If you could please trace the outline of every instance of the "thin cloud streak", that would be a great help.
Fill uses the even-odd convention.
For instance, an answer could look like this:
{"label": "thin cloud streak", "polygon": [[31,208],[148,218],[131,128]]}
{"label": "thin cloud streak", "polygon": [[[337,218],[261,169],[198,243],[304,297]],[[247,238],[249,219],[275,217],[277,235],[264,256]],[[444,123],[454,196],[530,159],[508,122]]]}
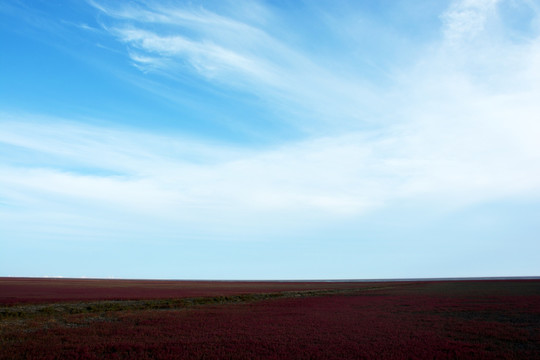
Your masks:
{"label": "thin cloud streak", "polygon": [[[288,120],[308,133],[322,124],[326,130],[336,126],[357,127],[358,123],[374,121],[366,116],[364,109],[379,101],[374,91],[362,78],[348,74],[344,76],[335,71],[315,62],[309,54],[305,54],[267,32],[264,23],[259,28],[247,22],[225,17],[201,8],[167,8],[153,4],[147,4],[145,9],[130,7],[119,9],[100,9],[111,17],[111,24],[106,25],[106,29],[128,47],[131,58],[138,67],[149,70],[159,69],[173,78],[181,71],[194,73],[211,83],[255,94],[270,107],[275,106],[282,110],[292,107],[293,111],[284,111]],[[295,117],[302,113],[304,120],[300,121]],[[311,120],[307,124],[303,123],[307,117]]]}

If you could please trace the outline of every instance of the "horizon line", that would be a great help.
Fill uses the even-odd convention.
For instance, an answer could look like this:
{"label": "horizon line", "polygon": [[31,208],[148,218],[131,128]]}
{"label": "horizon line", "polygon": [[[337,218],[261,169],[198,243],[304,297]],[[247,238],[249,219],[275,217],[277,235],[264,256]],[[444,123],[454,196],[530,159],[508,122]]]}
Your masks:
{"label": "horizon line", "polygon": [[468,277],[432,277],[410,278],[382,278],[360,279],[177,279],[137,278],[95,277],[75,277],[53,276],[0,276],[0,279],[52,279],[75,280],[109,280],[132,281],[156,281],[199,282],[305,282],[393,282],[422,281],[464,281],[487,280],[540,280],[540,276],[500,276]]}

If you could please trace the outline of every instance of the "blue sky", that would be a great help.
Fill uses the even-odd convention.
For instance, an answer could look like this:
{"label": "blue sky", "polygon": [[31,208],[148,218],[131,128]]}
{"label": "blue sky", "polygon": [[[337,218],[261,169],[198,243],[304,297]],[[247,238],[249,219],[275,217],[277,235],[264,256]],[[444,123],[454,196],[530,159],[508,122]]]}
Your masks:
{"label": "blue sky", "polygon": [[540,4],[531,0],[387,1],[310,1],[302,2],[258,1],[5,1],[0,6],[0,276],[43,276],[202,279],[342,279],[540,275],[540,100]]}

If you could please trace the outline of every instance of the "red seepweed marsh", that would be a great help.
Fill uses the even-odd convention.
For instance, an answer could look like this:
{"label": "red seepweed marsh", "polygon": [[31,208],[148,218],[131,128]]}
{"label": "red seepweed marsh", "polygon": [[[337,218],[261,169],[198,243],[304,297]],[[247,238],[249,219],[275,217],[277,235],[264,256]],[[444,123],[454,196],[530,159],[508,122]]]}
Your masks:
{"label": "red seepweed marsh", "polygon": [[36,358],[41,359],[69,358],[86,359],[110,358],[123,359],[254,359],[313,359],[376,358],[380,359],[473,358],[504,358],[509,359],[540,358],[540,280],[417,281],[397,282],[246,282],[32,279],[0,278],[0,359]]}

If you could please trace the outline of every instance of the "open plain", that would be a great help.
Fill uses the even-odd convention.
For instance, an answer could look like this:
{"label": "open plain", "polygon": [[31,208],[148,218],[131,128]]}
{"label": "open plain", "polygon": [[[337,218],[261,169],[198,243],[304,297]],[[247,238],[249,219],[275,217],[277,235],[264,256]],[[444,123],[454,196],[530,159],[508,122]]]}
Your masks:
{"label": "open plain", "polygon": [[342,359],[346,358],[407,359],[467,359],[529,359],[540,358],[540,280],[483,280],[364,282],[272,282],[184,281],[0,278],[0,359],[94,359],[101,358],[124,359]]}

